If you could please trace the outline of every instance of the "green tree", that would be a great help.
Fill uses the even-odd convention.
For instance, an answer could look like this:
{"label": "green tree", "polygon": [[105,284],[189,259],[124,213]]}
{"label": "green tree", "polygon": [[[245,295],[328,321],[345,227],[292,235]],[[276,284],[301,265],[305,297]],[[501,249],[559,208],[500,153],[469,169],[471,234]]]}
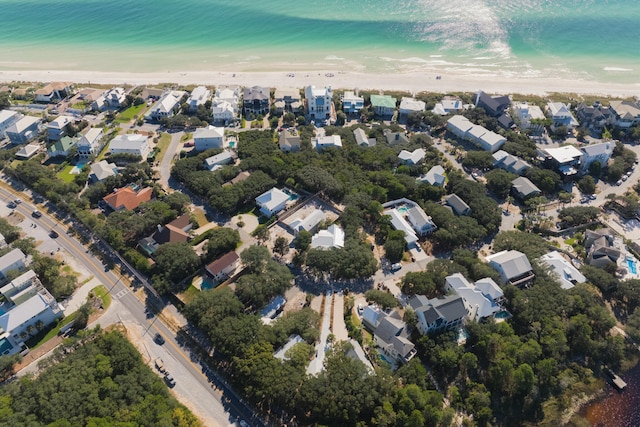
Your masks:
{"label": "green tree", "polygon": [[494,169],[485,175],[487,182],[487,188],[491,191],[498,197],[502,199],[508,196],[511,188],[511,182],[518,176],[501,169]]}
{"label": "green tree", "polygon": [[590,175],[586,175],[586,176],[579,180],[577,185],[580,190],[584,193],[589,194],[594,194],[596,190],[596,186],[594,178]]}
{"label": "green tree", "polygon": [[190,245],[185,242],[180,242],[176,243],[167,243],[160,246],[154,253],[154,258],[156,262],[156,269],[170,281],[176,284],[194,273],[200,265],[200,260]]}
{"label": "green tree", "polygon": [[285,237],[281,236],[277,238],[276,239],[274,243],[273,252],[281,256],[281,257],[285,255],[289,252],[289,243],[288,241]]}
{"label": "green tree", "polygon": [[203,258],[205,263],[218,258],[228,252],[235,250],[240,242],[240,236],[237,230],[223,227],[218,227],[210,231],[209,238],[206,247],[207,248],[206,257]]}
{"label": "green tree", "polygon": [[365,297],[368,302],[373,302],[386,309],[396,307],[398,304],[398,302],[394,295],[389,292],[379,290],[375,289],[371,289],[365,293]]}

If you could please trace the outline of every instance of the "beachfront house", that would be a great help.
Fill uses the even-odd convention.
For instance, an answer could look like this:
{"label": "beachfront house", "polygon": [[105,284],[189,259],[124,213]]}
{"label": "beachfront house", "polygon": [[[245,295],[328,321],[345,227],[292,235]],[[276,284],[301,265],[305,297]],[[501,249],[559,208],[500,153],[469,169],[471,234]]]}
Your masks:
{"label": "beachfront house", "polygon": [[441,102],[436,103],[434,107],[431,111],[432,113],[437,115],[444,116],[464,110],[465,106],[459,98],[446,97],[440,101]]}
{"label": "beachfront house", "polygon": [[224,144],[224,128],[220,127],[215,127],[211,125],[205,128],[197,128],[193,134],[194,144],[194,149],[197,151],[203,151],[214,148],[223,148]]}
{"label": "beachfront house", "polygon": [[245,117],[255,117],[259,115],[265,115],[269,112],[270,104],[270,88],[258,86],[254,86],[250,88],[244,88],[243,95],[243,108]]}
{"label": "beachfront house", "polygon": [[581,165],[581,173],[585,174],[589,172],[589,168],[594,162],[598,162],[602,167],[606,167],[613,153],[615,147],[615,143],[609,141],[600,143],[587,145],[581,147],[580,150],[582,152]]}
{"label": "beachfront house", "polygon": [[469,141],[477,145],[486,151],[495,152],[501,148],[506,142],[506,138],[492,131],[488,130],[482,126],[474,124],[465,117],[461,115],[456,115],[447,120],[447,130],[459,138]]}
{"label": "beachfront house", "polygon": [[72,149],[76,147],[79,139],[65,136],[49,146],[47,149],[47,153],[49,157],[66,157],[70,154]]}
{"label": "beachfront house", "polygon": [[540,107],[536,105],[532,105],[525,102],[514,103],[512,108],[514,116],[515,116],[519,124],[521,130],[528,130],[533,134],[541,134],[544,129],[544,124],[546,121],[546,117]]}
{"label": "beachfront house", "polygon": [[359,114],[360,110],[364,107],[364,98],[359,96],[353,91],[345,91],[342,97],[342,102],[343,110],[347,115],[355,114]]}
{"label": "beachfront house", "polygon": [[402,164],[410,166],[417,165],[424,160],[426,153],[424,149],[419,148],[411,152],[402,149],[398,156],[399,162]]}
{"label": "beachfront house", "polygon": [[483,108],[487,114],[493,117],[499,117],[505,113],[511,102],[509,97],[501,95],[495,96],[491,96],[482,91],[476,92],[475,101],[475,106],[478,107]]}
{"label": "beachfront house", "polygon": [[330,119],[332,115],[332,109],[333,101],[332,103],[333,92],[331,86],[320,88],[310,85],[305,88],[305,92],[307,115],[309,120],[316,120],[325,121]]}
{"label": "beachfront house", "polygon": [[80,139],[77,145],[77,153],[80,158],[85,160],[94,155],[98,154],[104,145],[103,136],[103,128],[90,128]]}
{"label": "beachfront house", "polygon": [[211,98],[211,91],[204,86],[198,86],[193,89],[186,102],[190,113],[195,113],[198,109],[199,106],[204,106],[207,101]]}
{"label": "beachfront house", "polygon": [[90,166],[90,173],[89,178],[94,182],[99,182],[111,176],[115,176],[118,172],[116,165],[105,160],[101,160],[100,162],[94,163]]}
{"label": "beachfront house", "polygon": [[457,216],[465,216],[470,215],[471,209],[465,201],[456,194],[450,194],[445,197],[445,202]]}
{"label": "beachfront house", "polygon": [[221,168],[225,165],[233,163],[234,159],[233,154],[229,151],[225,150],[220,153],[213,156],[207,158],[204,162],[207,169],[211,171],[215,171]]}
{"label": "beachfront house", "polygon": [[0,140],[6,137],[6,130],[13,125],[24,116],[16,111],[8,110],[0,110]]}
{"label": "beachfront house", "polygon": [[455,329],[462,325],[467,314],[466,308],[462,299],[459,295],[450,295],[443,298],[428,299],[425,295],[414,295],[408,300],[408,304],[415,312],[418,319],[417,328],[422,335],[426,335],[432,333],[437,333]]}
{"label": "beachfront house", "polygon": [[67,125],[75,123],[75,118],[70,116],[61,115],[47,124],[46,123],[47,131],[47,136],[49,141],[56,141],[63,137],[67,135]]}
{"label": "beachfront house", "polygon": [[259,196],[255,200],[260,209],[260,211],[264,216],[270,217],[285,209],[286,205],[290,198],[289,194],[275,187]]}
{"label": "beachfront house", "polygon": [[153,190],[150,186],[136,191],[132,187],[128,186],[123,188],[114,189],[112,193],[106,196],[102,199],[113,211],[124,210],[133,210],[139,207],[140,204],[151,200],[153,194]]}
{"label": "beachfront house", "polygon": [[512,250],[505,250],[485,257],[491,267],[495,269],[499,273],[502,284],[509,284],[521,287],[526,286],[532,282],[535,277],[530,263],[526,255],[518,251]]}
{"label": "beachfront house", "polygon": [[518,177],[512,181],[512,185],[511,190],[515,197],[521,200],[524,200],[541,194],[541,190],[526,177]]}
{"label": "beachfront house", "polygon": [[435,165],[425,174],[416,179],[427,184],[434,186],[444,186],[446,180],[446,176],[444,168],[440,165]]}
{"label": "beachfront house", "polygon": [[333,147],[336,148],[342,148],[342,143],[340,135],[331,135],[329,136],[323,136],[317,137],[312,140],[312,145],[316,150],[320,152],[324,149]]}
{"label": "beachfront house", "polygon": [[577,284],[586,282],[586,277],[561,254],[557,251],[552,251],[542,256],[540,259],[543,263],[547,264],[560,283],[562,289],[571,289]]}
{"label": "beachfront house", "polygon": [[240,259],[237,253],[232,251],[225,254],[212,262],[205,267],[205,270],[216,285],[230,277],[231,277],[236,270],[238,266]]}
{"label": "beachfront house", "polygon": [[386,95],[371,95],[370,100],[372,108],[376,115],[383,118],[390,118],[394,115],[396,107],[397,101],[396,99],[390,96]]}
{"label": "beachfront house", "polygon": [[571,112],[570,108],[570,104],[566,104],[559,102],[547,102],[547,111],[549,115],[552,122],[551,125],[551,129],[555,131],[558,127],[564,126],[567,128],[568,132],[572,132],[574,128],[578,127],[580,125]]}
{"label": "beachfront house", "polygon": [[371,147],[375,146],[377,142],[377,138],[368,138],[365,130],[361,128],[356,128],[353,132],[354,137],[357,145],[363,147]]}
{"label": "beachfront house", "polygon": [[618,101],[611,101],[609,108],[614,116],[614,121],[615,125],[621,128],[628,128],[636,124],[640,123],[640,108],[636,102],[625,100],[621,101],[617,100]]}
{"label": "beachfront house", "polygon": [[531,167],[527,162],[502,150],[499,150],[492,155],[494,162],[494,167],[503,169],[507,171],[518,175],[522,175],[525,171]]}
{"label": "beachfront house", "polygon": [[405,122],[411,113],[422,113],[425,111],[426,105],[425,101],[416,100],[415,98],[407,97],[402,97],[400,102],[399,109],[399,121]]}
{"label": "beachfront house", "polygon": [[468,319],[475,322],[478,322],[488,318],[491,318],[502,309],[498,301],[502,299],[503,295],[502,291],[499,287],[492,279],[488,278],[483,279],[486,285],[489,281],[493,283],[492,289],[498,293],[484,293],[483,288],[479,288],[474,284],[470,283],[461,273],[456,273],[445,277],[445,289],[449,292],[453,292],[462,298],[467,314]]}
{"label": "beachfront house", "polygon": [[12,144],[23,144],[37,137],[39,129],[40,119],[32,116],[23,116],[8,127],[5,131],[6,136],[8,137]]}
{"label": "beachfront house", "polygon": [[582,126],[598,134],[602,133],[606,125],[615,123],[615,116],[609,107],[604,107],[598,100],[590,106],[584,103],[580,103],[576,108],[576,116]]}
{"label": "beachfront house", "polygon": [[35,102],[49,103],[55,100],[61,100],[73,94],[73,83],[67,82],[53,82],[46,85],[42,88],[35,91]]}
{"label": "beachfront house", "polygon": [[148,142],[148,138],[146,135],[136,134],[121,134],[112,139],[109,145],[109,152],[111,155],[120,154],[128,154],[140,156],[142,160],[146,160],[150,149]]}
{"label": "beachfront house", "polygon": [[281,131],[279,135],[279,148],[284,152],[295,152],[300,150],[301,145],[300,136],[296,129],[286,129]]}
{"label": "beachfront house", "polygon": [[345,235],[344,231],[338,224],[333,224],[327,228],[329,229],[319,231],[314,235],[312,236],[311,249],[323,249],[340,248],[344,247]]}
{"label": "beachfront house", "polygon": [[162,119],[174,116],[180,108],[180,104],[183,98],[186,94],[186,92],[177,90],[171,90],[164,93],[156,103],[151,108],[146,114],[145,116],[148,120],[159,121]]}
{"label": "beachfront house", "polygon": [[583,152],[571,145],[567,145],[561,147],[542,149],[540,153],[545,159],[545,166],[550,169],[556,170],[564,177],[569,177],[577,174],[581,169],[581,165]]}
{"label": "beachfront house", "polygon": [[286,88],[284,89],[276,89],[274,96],[274,104],[276,108],[278,115],[282,115],[287,112],[297,113],[302,105],[300,92],[298,89],[292,88],[288,89]]}

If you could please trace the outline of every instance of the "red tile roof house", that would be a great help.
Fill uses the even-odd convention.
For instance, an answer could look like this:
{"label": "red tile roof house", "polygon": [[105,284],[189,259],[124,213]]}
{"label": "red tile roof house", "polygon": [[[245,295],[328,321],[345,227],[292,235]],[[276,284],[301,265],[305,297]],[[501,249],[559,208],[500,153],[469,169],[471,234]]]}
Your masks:
{"label": "red tile roof house", "polygon": [[137,192],[130,187],[125,187],[123,188],[117,189],[112,193],[104,197],[103,200],[109,207],[116,211],[125,209],[130,210],[136,209],[140,204],[151,200],[153,189],[149,187],[142,189]]}
{"label": "red tile roof house", "polygon": [[231,251],[209,264],[205,268],[206,272],[210,275],[215,282],[219,283],[233,274],[238,266],[239,257],[237,253],[233,251]]}

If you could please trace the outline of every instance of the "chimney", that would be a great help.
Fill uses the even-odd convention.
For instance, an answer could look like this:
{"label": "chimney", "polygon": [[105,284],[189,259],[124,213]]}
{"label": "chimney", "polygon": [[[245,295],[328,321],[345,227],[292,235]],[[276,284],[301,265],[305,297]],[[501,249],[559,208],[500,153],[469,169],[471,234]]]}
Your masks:
{"label": "chimney", "polygon": [[157,228],[158,232],[161,232],[162,230],[162,226],[159,224],[157,224]]}

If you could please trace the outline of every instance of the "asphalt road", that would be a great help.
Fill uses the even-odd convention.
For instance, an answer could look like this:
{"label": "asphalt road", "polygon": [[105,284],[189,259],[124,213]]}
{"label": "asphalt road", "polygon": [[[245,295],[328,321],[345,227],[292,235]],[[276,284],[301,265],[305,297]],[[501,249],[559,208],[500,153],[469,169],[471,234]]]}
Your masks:
{"label": "asphalt road", "polygon": [[[79,242],[66,232],[67,226],[48,214],[44,207],[32,204],[28,199],[28,194],[19,192],[14,189],[9,190],[7,185],[1,185],[0,190],[0,200],[12,200],[18,197],[24,201],[16,207],[15,211],[19,213],[42,229],[47,230],[55,229],[59,233],[55,243],[65,250],[80,262],[99,280],[110,290],[118,316],[121,321],[132,321],[140,325],[144,331],[142,336],[148,348],[152,345],[146,342],[151,340],[157,332],[164,337],[165,341],[161,351],[163,359],[171,360],[177,362],[171,364],[174,370],[172,374],[177,382],[175,390],[178,397],[188,396],[195,399],[192,403],[205,413],[210,421],[214,421],[221,426],[235,425],[235,420],[240,416],[255,426],[265,426],[263,422],[255,417],[249,408],[244,405],[236,394],[187,348],[179,343],[174,332],[158,318],[133,293],[131,289],[121,282],[119,277],[108,269],[99,259],[95,257]],[[37,208],[43,215],[39,218],[34,218],[31,213]]]}

